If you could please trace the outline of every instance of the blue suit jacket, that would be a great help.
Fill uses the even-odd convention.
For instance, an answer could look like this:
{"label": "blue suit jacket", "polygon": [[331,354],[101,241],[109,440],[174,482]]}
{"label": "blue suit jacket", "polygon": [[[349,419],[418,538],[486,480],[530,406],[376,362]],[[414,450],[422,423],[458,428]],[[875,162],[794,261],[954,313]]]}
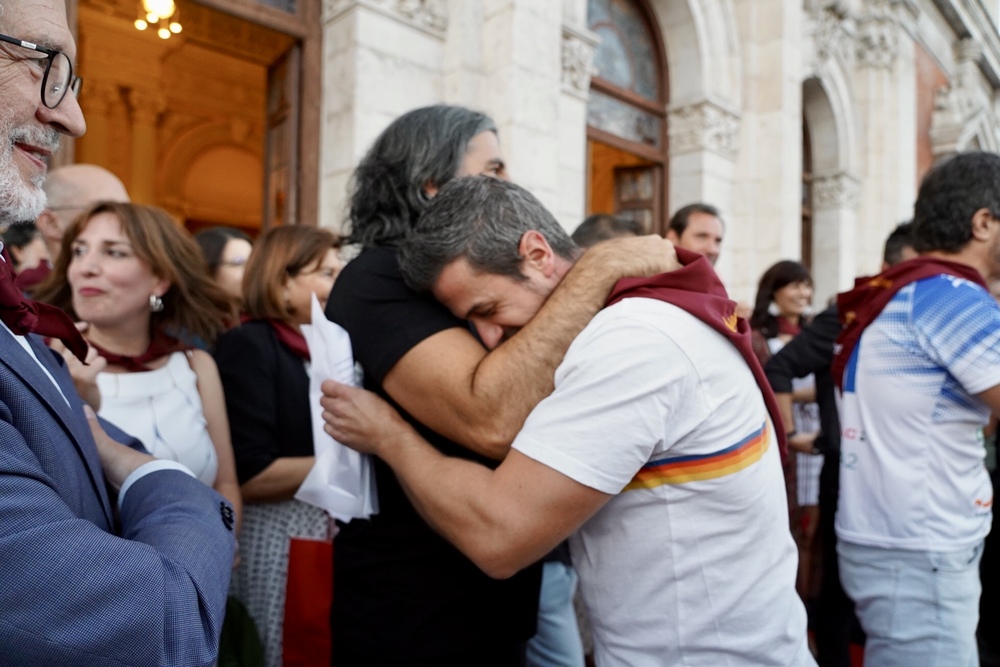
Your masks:
{"label": "blue suit jacket", "polygon": [[[211,664],[216,655],[233,555],[233,536],[222,497],[194,478],[173,469],[145,475],[129,489],[117,520],[108,495],[98,453],[78,396],[62,361],[35,336],[28,336],[35,354],[58,382],[65,400],[37,364],[7,330],[0,327],[0,665],[175,665],[187,667]],[[125,443],[129,438],[108,424],[108,434]]]}

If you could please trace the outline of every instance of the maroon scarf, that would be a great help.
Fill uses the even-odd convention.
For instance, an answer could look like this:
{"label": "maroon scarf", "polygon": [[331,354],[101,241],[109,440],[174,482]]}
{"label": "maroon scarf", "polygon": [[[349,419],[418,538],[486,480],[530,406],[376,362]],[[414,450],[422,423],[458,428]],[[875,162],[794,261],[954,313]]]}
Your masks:
{"label": "maroon scarf", "polygon": [[831,369],[831,374],[838,388],[842,389],[845,369],[853,351],[866,327],[875,320],[896,293],[907,285],[925,278],[946,274],[963,278],[988,289],[980,273],[968,265],[931,257],[921,257],[900,263],[873,277],[865,277],[857,279],[853,290],[839,294],[837,300],[839,318],[844,327],[836,341]]}
{"label": "maroon scarf", "polygon": [[778,335],[787,335],[793,337],[797,336],[801,331],[801,325],[802,317],[799,318],[796,323],[793,323],[783,317],[777,317],[777,331]]}
{"label": "maroon scarf", "polygon": [[270,318],[265,320],[272,328],[276,334],[279,341],[292,351],[295,354],[306,361],[310,361],[310,353],[305,339],[301,332],[290,325],[281,320]]}
{"label": "maroon scarf", "polygon": [[52,268],[47,261],[42,261],[38,266],[18,272],[15,281],[15,285],[23,291],[29,291],[31,288],[45,280],[52,273]]}
{"label": "maroon scarf", "polygon": [[190,349],[190,346],[186,346],[177,340],[161,332],[157,332],[153,337],[147,350],[141,354],[136,356],[121,355],[109,351],[91,342],[90,344],[108,363],[124,367],[129,372],[141,372],[150,370],[148,366],[150,362],[177,351]]}
{"label": "maroon scarf", "polygon": [[7,253],[5,248],[3,254],[4,258],[0,260],[0,318],[14,334],[23,335],[33,332],[45,337],[60,339],[73,354],[84,364],[88,350],[87,342],[76,328],[71,318],[63,311],[55,306],[26,299],[15,283],[15,279]]}
{"label": "maroon scarf", "polygon": [[650,298],[666,302],[685,310],[723,335],[735,346],[750,368],[759,387],[772,422],[783,465],[787,455],[787,445],[781,416],[772,390],[752,349],[749,324],[736,316],[736,303],[729,299],[724,287],[704,256],[675,247],[678,259],[682,265],[680,269],[648,278],[629,278],[618,281],[606,304],[610,306],[626,298],[637,297]]}

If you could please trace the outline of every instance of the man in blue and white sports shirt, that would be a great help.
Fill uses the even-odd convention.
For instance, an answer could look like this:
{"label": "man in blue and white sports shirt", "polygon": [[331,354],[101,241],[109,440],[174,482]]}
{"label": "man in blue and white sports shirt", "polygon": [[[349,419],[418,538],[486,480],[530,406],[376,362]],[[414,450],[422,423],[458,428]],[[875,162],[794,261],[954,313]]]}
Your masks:
{"label": "man in blue and white sports shirt", "polygon": [[922,256],[897,265],[874,278],[859,280],[856,289],[837,298],[845,326],[831,372],[839,386],[842,436],[841,485],[836,525],[842,582],[868,635],[865,664],[896,666],[943,665],[969,667],[979,665],[975,640],[980,594],[979,567],[983,542],[991,527],[993,491],[983,460],[982,428],[992,410],[1000,412],[1000,309],[983,282],[1000,276],[1000,155],[968,152],[932,168],[920,186],[913,224],[914,247]]}

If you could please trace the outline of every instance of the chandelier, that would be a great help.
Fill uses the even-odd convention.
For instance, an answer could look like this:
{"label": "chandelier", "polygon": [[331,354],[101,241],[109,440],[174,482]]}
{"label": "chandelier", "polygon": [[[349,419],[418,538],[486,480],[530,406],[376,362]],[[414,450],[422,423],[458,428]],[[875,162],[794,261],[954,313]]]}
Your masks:
{"label": "chandelier", "polygon": [[167,39],[173,34],[182,32],[182,27],[179,21],[179,11],[174,0],[142,0],[139,18],[133,23],[137,30],[143,31],[151,27],[155,29],[158,36],[162,39]]}

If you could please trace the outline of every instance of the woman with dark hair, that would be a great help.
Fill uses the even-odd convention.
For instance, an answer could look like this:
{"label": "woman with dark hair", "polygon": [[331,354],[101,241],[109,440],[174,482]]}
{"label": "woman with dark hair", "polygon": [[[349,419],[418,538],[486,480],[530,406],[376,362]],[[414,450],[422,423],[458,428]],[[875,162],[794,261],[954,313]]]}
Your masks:
{"label": "woman with dark hair", "polygon": [[[248,261],[244,282],[246,322],[218,338],[215,351],[232,431],[237,473],[246,504],[241,542],[242,561],[233,578],[233,593],[243,601],[256,623],[264,644],[267,666],[281,666],[290,538],[329,538],[330,520],[324,511],[293,498],[315,461],[309,398],[309,354],[300,326],[311,323],[311,299],[314,294],[324,306],[342,265],[338,250],[340,240],[328,230],[294,224],[270,229],[260,237]],[[325,627],[329,620],[326,614],[310,627]]]}
{"label": "woman with dark hair", "polygon": [[237,299],[242,299],[242,282],[245,269],[252,247],[252,238],[244,232],[231,227],[217,226],[196,232],[195,236],[204,256],[209,274],[223,289]]}
{"label": "woman with dark hair", "polygon": [[[812,374],[793,381],[793,428],[786,432],[790,448],[785,472],[792,532],[799,549],[799,566],[798,589],[801,597],[807,601],[813,594],[813,584],[820,580],[812,576],[818,549],[815,539],[819,518],[819,478],[824,456],[814,451],[814,443],[819,431],[819,411],[815,399],[815,381]],[[799,333],[809,313],[813,294],[812,277],[800,262],[785,260],[775,264],[764,273],[760,280],[751,321],[753,347],[762,366]]]}
{"label": "woman with dark hair", "polygon": [[221,383],[212,357],[188,343],[195,338],[211,343],[222,330],[222,319],[235,317],[233,300],[208,278],[199,249],[193,238],[161,209],[125,203],[104,202],[88,210],[66,230],[57,262],[49,278],[38,287],[37,299],[53,304],[87,324],[84,334],[91,346],[108,362],[105,370],[97,374],[100,415],[140,440],[154,456],[181,462],[206,484],[213,487],[235,506],[238,527],[242,506],[236,475]]}

